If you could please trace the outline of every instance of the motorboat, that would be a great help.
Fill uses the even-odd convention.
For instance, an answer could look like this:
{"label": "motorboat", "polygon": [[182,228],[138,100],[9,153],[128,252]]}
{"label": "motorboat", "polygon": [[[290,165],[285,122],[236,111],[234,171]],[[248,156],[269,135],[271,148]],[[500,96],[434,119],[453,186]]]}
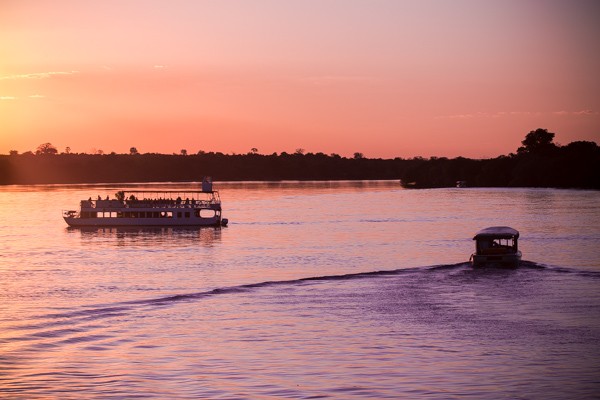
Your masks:
{"label": "motorboat", "polygon": [[521,260],[522,254],[518,247],[519,232],[513,228],[505,226],[494,226],[480,230],[474,237],[476,245],[475,253],[471,254],[471,260],[473,267],[493,266],[518,267]]}

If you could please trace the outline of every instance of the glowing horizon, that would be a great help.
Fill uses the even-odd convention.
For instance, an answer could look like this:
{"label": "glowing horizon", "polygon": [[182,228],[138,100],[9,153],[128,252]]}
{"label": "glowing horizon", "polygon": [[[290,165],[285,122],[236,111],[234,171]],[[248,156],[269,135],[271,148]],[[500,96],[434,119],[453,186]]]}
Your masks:
{"label": "glowing horizon", "polygon": [[240,1],[222,2],[184,1],[148,3],[140,0],[94,2],[8,1],[1,6],[0,21],[0,153],[34,151],[41,143],[50,142],[62,152],[68,146],[74,152],[127,153],[131,146],[142,152],[169,153],[208,151],[241,154],[256,148],[263,154],[294,152],[298,147],[310,152],[350,156],[356,151],[372,158],[431,156],[486,158],[514,152],[528,132],[542,127],[556,133],[555,141],[562,144],[578,140],[600,141],[600,55],[598,49],[600,5],[592,1],[552,2],[534,0],[486,2],[471,1],[333,1],[318,2]]}

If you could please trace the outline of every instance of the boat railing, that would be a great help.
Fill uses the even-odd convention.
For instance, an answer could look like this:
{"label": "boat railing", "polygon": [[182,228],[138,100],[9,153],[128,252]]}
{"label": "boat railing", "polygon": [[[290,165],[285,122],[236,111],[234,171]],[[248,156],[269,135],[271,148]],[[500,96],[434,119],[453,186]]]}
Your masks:
{"label": "boat railing", "polygon": [[204,200],[181,200],[163,199],[141,200],[133,200],[81,200],[81,209],[111,209],[134,208],[181,208],[185,209],[194,208],[208,208],[219,205],[221,204],[219,199]]}
{"label": "boat railing", "polygon": [[178,202],[174,200],[170,201],[161,201],[127,200],[124,206],[128,208],[191,208],[206,207],[210,207],[213,205],[219,205],[220,202],[211,200],[207,201],[182,202]]}

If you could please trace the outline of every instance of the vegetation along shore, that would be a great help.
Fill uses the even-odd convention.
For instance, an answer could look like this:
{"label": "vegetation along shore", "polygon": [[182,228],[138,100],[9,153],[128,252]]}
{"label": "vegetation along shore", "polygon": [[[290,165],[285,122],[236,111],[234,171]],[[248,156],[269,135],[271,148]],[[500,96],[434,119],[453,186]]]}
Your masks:
{"label": "vegetation along shore", "polygon": [[133,146],[129,154],[76,154],[66,151],[61,153],[49,143],[41,144],[36,151],[20,154],[12,150],[9,155],[0,155],[0,184],[50,184],[197,181],[207,174],[217,181],[256,180],[344,180],[399,179],[406,187],[430,188],[455,186],[457,181],[465,181],[469,187],[544,187],[600,189],[600,148],[596,142],[578,141],[561,146],[553,142],[554,134],[545,129],[537,129],[528,133],[515,153],[490,159],[447,158],[441,157],[401,159],[370,159],[357,152],[350,159],[336,154],[308,153],[300,149],[293,153],[259,154],[256,148],[245,154],[228,154],[201,151],[190,155],[183,149],[180,154],[140,154]]}

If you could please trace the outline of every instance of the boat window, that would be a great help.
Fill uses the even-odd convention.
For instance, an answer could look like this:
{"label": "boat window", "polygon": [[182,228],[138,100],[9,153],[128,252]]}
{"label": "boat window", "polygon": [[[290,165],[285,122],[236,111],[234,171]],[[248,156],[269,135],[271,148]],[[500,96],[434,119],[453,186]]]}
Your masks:
{"label": "boat window", "polygon": [[173,217],[173,213],[170,211],[164,211],[160,213],[160,217],[163,218],[171,218]]}
{"label": "boat window", "polygon": [[517,240],[514,238],[479,238],[476,243],[476,252],[479,254],[502,254],[508,252],[517,252]]}
{"label": "boat window", "polygon": [[211,218],[215,217],[216,214],[214,210],[210,209],[201,209],[199,213],[199,216],[202,218]]}
{"label": "boat window", "polygon": [[498,248],[502,248],[513,247],[514,245],[514,239],[497,239],[493,241],[492,246],[493,247]]}
{"label": "boat window", "polygon": [[190,212],[185,212],[185,218],[190,218]]}
{"label": "boat window", "polygon": [[177,212],[177,218],[182,218],[182,212]]}

